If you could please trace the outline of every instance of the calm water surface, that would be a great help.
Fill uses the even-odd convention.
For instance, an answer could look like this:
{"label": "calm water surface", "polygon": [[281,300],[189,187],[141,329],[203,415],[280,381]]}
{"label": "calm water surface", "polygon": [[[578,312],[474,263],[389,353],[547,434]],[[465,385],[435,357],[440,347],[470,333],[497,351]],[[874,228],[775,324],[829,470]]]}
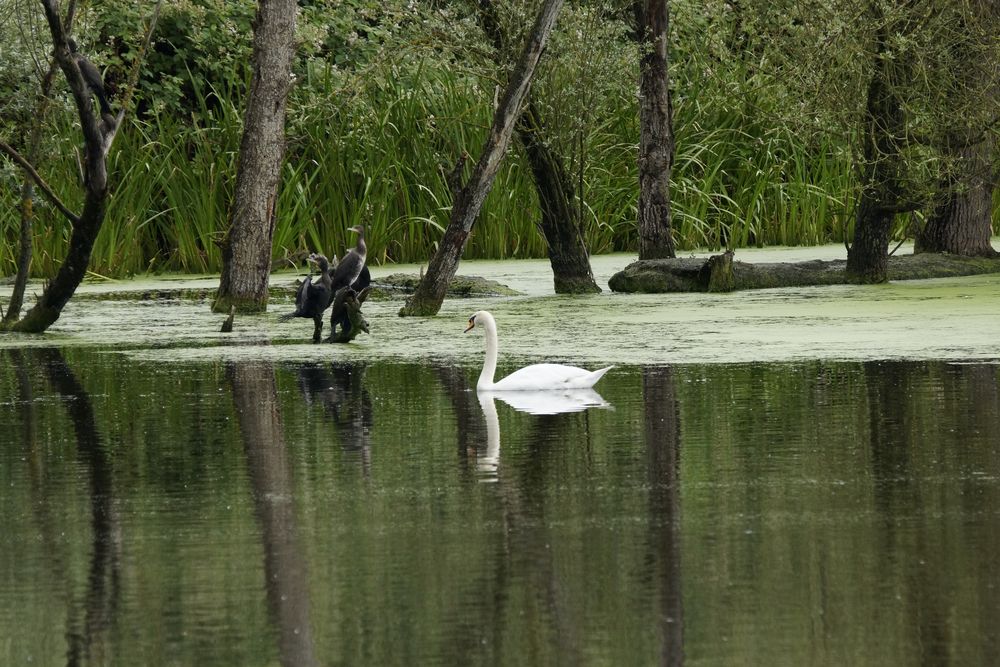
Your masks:
{"label": "calm water surface", "polygon": [[99,350],[0,350],[0,584],[0,663],[133,665],[542,664],[726,664],[784,665],[995,664],[1000,651],[1000,398],[998,365],[933,362],[806,363],[615,368],[598,386],[600,396],[568,397],[559,405],[531,406],[561,414],[533,415],[473,390],[476,368],[443,365],[216,362],[164,364]]}

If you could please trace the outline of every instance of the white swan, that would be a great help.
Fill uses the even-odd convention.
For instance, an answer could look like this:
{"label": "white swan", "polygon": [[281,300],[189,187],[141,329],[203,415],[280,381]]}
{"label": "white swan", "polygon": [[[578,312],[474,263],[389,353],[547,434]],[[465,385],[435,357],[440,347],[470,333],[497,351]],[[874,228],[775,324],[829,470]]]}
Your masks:
{"label": "white swan", "polygon": [[564,389],[579,389],[592,387],[612,366],[593,371],[571,366],[547,363],[531,365],[518,370],[497,382],[493,381],[497,363],[498,343],[495,319],[488,311],[478,311],[471,316],[466,333],[474,328],[477,324],[482,326],[486,333],[486,354],[483,368],[477,384],[477,391],[522,391]]}

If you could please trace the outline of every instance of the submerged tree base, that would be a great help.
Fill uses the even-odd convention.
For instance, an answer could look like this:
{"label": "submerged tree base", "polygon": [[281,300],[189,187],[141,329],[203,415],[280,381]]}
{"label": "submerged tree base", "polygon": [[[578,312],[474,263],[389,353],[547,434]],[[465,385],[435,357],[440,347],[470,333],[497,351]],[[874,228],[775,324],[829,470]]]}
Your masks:
{"label": "submerged tree base", "polygon": [[[694,258],[639,260],[612,276],[608,283],[612,291],[634,293],[698,292],[721,292],[739,290],[855,283],[859,281],[847,273],[845,260],[822,261],[818,260],[789,263],[749,263],[734,261],[730,252],[704,259]],[[888,280],[907,280],[964,276],[1000,272],[1000,258],[969,257],[940,253],[923,253],[915,255],[894,256],[889,258]]]}
{"label": "submerged tree base", "polygon": [[591,275],[570,278],[563,276],[564,277],[554,277],[555,289],[556,294],[589,294],[600,293],[602,290],[594,281]]}
{"label": "submerged tree base", "polygon": [[228,314],[231,310],[235,308],[236,312],[242,314],[258,314],[266,312],[267,308],[267,300],[266,293],[264,299],[240,297],[232,295],[217,295],[211,306],[213,312],[223,314]]}

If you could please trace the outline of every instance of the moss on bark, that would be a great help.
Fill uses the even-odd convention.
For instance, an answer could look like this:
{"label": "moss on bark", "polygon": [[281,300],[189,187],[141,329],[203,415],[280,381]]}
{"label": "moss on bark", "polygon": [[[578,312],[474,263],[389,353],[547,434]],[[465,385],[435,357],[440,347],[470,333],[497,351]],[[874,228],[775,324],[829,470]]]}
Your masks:
{"label": "moss on bark", "polygon": [[[846,271],[846,262],[842,260],[827,261],[817,260],[789,263],[764,263],[752,264],[732,260],[730,274],[724,271],[725,255],[718,255],[706,260],[694,258],[642,260],[634,262],[610,278],[609,285],[613,291],[643,293],[727,291],[735,290],[857,283]],[[988,273],[1000,273],[1000,258],[966,257],[941,253],[924,253],[915,255],[889,257],[888,274],[889,280],[909,280],[973,275]]]}

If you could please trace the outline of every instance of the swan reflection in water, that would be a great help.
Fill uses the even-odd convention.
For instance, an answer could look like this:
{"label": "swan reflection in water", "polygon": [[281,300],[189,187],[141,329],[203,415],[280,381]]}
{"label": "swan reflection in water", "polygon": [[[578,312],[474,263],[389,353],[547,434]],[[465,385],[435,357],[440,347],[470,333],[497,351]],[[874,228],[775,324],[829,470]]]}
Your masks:
{"label": "swan reflection in water", "polygon": [[499,464],[500,446],[500,428],[495,399],[499,399],[519,412],[535,415],[551,415],[580,412],[593,408],[613,409],[612,405],[592,389],[570,389],[572,390],[506,391],[477,391],[478,397],[486,425],[487,441],[486,454],[477,459],[477,471],[481,474],[481,481],[496,481]]}
{"label": "swan reflection in water", "polygon": [[610,404],[599,394],[595,390],[587,388],[558,391],[554,390],[522,391],[479,391],[481,403],[483,395],[498,398],[518,411],[534,415],[551,415],[584,411],[591,407],[610,408]]}

